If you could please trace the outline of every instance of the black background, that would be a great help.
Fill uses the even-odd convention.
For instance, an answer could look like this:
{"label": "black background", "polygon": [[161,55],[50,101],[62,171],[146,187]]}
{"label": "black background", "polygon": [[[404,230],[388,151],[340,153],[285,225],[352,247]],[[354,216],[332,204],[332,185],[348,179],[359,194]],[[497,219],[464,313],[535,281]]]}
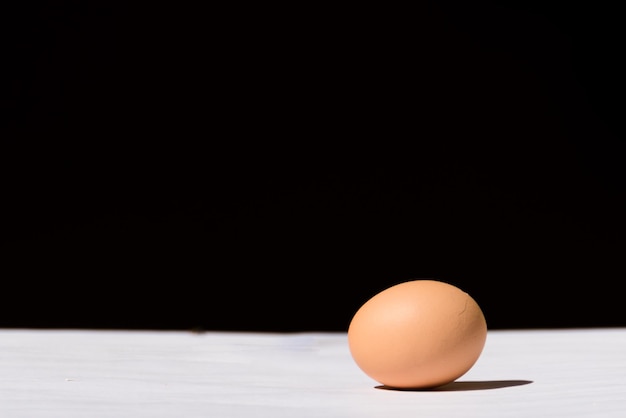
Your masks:
{"label": "black background", "polygon": [[624,30],[622,10],[597,3],[537,4],[526,2],[438,2],[405,9],[379,6],[265,5],[208,8],[182,3],[111,4],[69,1],[2,5],[2,27],[1,278],[0,327],[72,327],[290,331],[345,330],[355,310],[373,294],[393,284],[417,278],[436,278],[462,287],[480,303],[490,328],[626,326],[620,285],[625,275],[626,225],[624,99]]}

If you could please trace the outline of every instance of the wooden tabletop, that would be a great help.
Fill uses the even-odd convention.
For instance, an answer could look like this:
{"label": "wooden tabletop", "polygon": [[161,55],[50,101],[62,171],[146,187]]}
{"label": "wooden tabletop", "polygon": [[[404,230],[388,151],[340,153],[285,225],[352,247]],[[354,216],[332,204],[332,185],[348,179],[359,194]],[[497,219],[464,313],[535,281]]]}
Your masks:
{"label": "wooden tabletop", "polygon": [[362,373],[350,356],[345,333],[272,333],[153,331],[0,329],[0,416],[4,418],[71,417],[186,417],[290,417],[388,417],[393,418],[412,417],[499,417],[626,417],[626,328],[599,329],[519,330],[490,330],[484,350],[475,366],[456,382],[431,391],[398,391],[386,389]]}

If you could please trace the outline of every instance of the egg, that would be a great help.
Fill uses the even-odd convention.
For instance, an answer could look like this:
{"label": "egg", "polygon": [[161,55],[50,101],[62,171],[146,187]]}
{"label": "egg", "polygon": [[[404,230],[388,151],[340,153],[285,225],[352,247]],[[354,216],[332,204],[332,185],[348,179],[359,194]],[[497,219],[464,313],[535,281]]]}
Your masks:
{"label": "egg", "polygon": [[396,284],[374,295],[359,308],[351,319],[348,329],[348,343],[350,352],[357,366],[368,376],[387,387],[401,389],[427,389],[453,382],[472,368],[483,351],[487,336],[487,326],[484,314],[478,304],[470,295],[453,285],[438,280],[420,279]]}

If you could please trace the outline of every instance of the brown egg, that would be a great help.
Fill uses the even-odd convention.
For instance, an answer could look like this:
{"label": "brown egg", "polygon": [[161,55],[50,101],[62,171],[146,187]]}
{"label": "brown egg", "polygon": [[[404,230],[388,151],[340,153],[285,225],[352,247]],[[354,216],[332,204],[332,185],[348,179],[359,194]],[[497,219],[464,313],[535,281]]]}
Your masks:
{"label": "brown egg", "polygon": [[349,348],[353,358],[362,371],[375,380],[388,387],[407,389],[431,388],[452,382],[467,372],[477,361],[485,345],[487,334],[487,326],[482,310],[472,297],[453,285],[435,280],[414,280],[395,285],[378,293],[362,305],[351,320],[348,331]]}

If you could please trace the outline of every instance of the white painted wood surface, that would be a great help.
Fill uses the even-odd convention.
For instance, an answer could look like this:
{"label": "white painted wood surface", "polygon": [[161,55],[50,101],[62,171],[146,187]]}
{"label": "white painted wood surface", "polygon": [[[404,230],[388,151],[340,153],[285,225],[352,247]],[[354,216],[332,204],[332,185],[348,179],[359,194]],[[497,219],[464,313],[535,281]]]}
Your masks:
{"label": "white painted wood surface", "polygon": [[396,391],[377,388],[378,384],[363,374],[350,357],[345,333],[264,334],[260,333],[212,332],[199,334],[183,332],[66,330],[16,330],[0,329],[0,418],[75,417],[85,418],[114,417],[212,417],[290,417],[386,417],[391,418],[444,417],[552,417],[626,417],[626,329],[490,331],[484,351],[475,366],[455,383],[436,391]]}

